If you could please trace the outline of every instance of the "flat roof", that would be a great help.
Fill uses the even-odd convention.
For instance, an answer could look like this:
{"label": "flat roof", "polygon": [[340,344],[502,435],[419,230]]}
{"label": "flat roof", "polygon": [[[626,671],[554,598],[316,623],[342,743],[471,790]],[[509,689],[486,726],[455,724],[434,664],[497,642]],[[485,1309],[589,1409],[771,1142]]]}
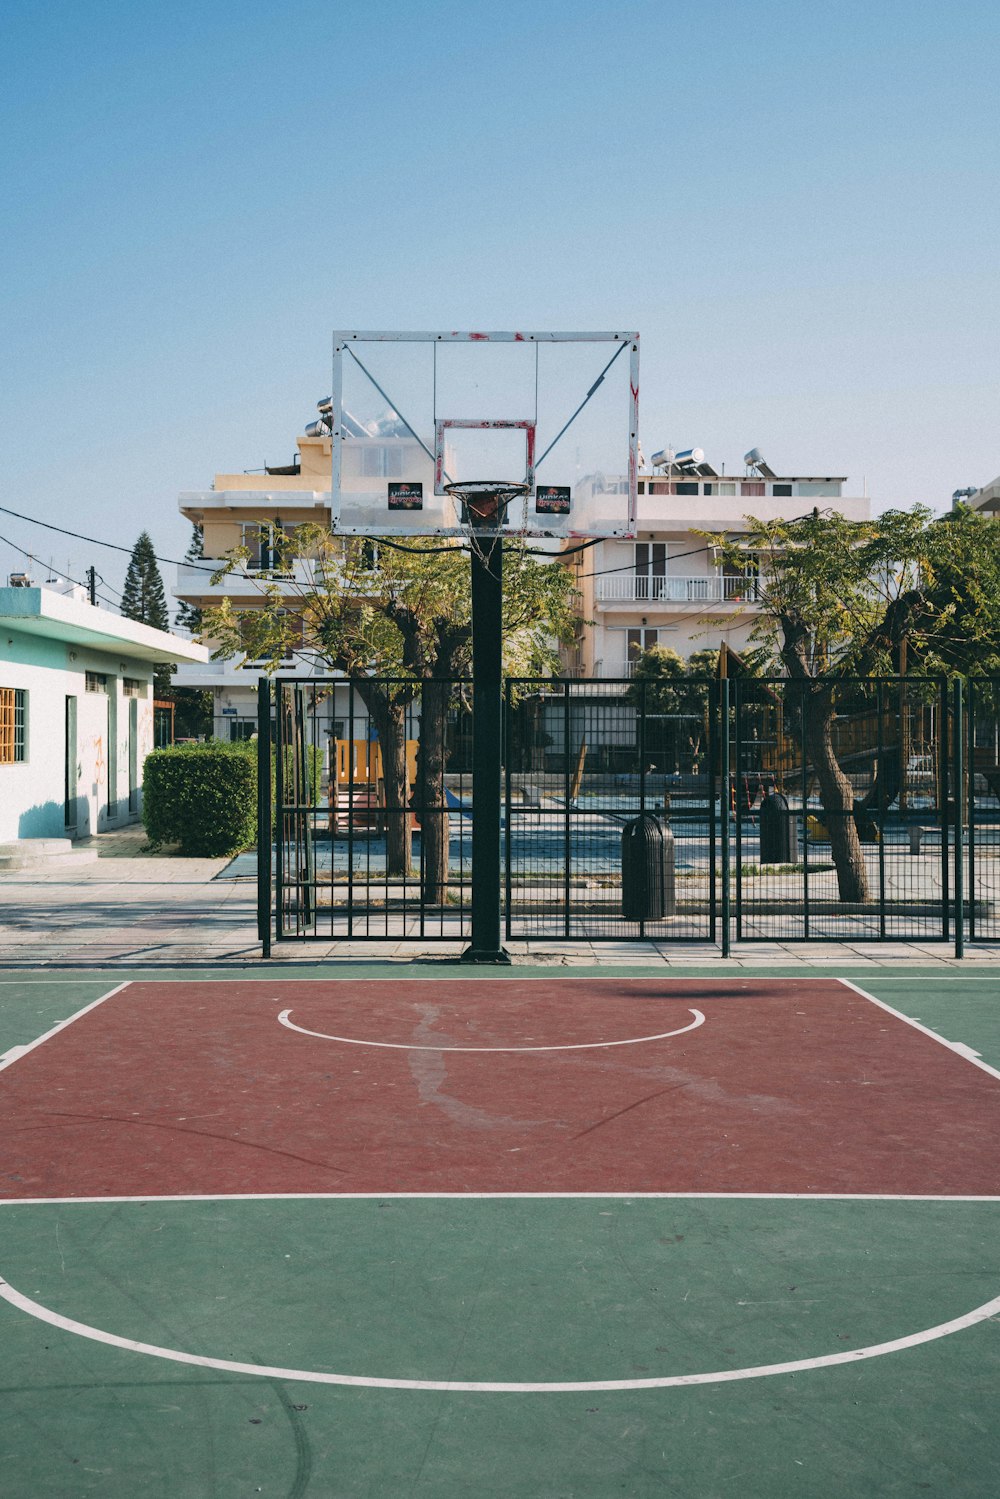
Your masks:
{"label": "flat roof", "polygon": [[210,658],[209,648],[175,635],[123,617],[89,603],[43,588],[1,587],[0,592],[0,620],[19,631],[112,652],[151,662],[206,663]]}

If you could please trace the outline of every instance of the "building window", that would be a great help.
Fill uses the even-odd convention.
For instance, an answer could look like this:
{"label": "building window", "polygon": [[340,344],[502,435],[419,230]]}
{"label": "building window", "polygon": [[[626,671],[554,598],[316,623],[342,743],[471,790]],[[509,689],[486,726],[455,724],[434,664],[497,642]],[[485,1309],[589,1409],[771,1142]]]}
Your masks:
{"label": "building window", "polygon": [[677,481],[675,488],[675,492],[678,496],[685,495],[697,495],[699,492],[699,484],[696,482],[682,481]]}
{"label": "building window", "polygon": [[774,483],[772,487],[772,495],[775,497],[791,497],[793,492],[791,483],[783,484]]}
{"label": "building window", "polygon": [[107,675],[100,673],[88,671],[85,674],[85,688],[86,692],[105,693],[107,690]]}
{"label": "building window", "polygon": [[729,481],[718,482],[717,489],[718,496],[735,496],[736,492],[736,487],[735,482]]}
{"label": "building window", "polygon": [[22,689],[0,688],[0,763],[17,763],[26,761],[26,729],[27,693]]}
{"label": "building window", "polygon": [[651,495],[667,495],[672,493],[672,485],[667,481],[650,481],[648,487],[648,493]]}
{"label": "building window", "polygon": [[839,497],[841,492],[841,485],[840,481],[829,479],[824,480],[800,481],[798,493],[800,497],[816,498],[821,497]]}
{"label": "building window", "polygon": [[744,497],[763,497],[765,493],[765,485],[763,481],[741,481],[741,495]]}
{"label": "building window", "polygon": [[362,474],[366,477],[398,478],[402,476],[402,448],[377,445],[365,446],[362,451]]}
{"label": "building window", "polygon": [[141,680],[126,677],[122,679],[122,685],[123,695],[127,697],[143,697],[145,684]]}

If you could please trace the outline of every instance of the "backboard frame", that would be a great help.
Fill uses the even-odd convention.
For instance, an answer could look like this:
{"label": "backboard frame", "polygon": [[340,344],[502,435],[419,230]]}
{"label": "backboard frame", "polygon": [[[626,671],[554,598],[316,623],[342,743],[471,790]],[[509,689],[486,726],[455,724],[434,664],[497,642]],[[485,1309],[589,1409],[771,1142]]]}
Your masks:
{"label": "backboard frame", "polygon": [[[330,423],[332,440],[331,521],[333,532],[348,535],[423,535],[465,536],[468,529],[443,510],[423,527],[410,516],[407,526],[387,524],[385,516],[365,517],[356,492],[344,488],[344,444],[357,439],[346,430],[344,400],[344,361],[357,345],[403,343],[445,346],[459,344],[514,344],[542,346],[553,344],[616,344],[628,363],[627,410],[622,410],[623,462],[627,487],[624,496],[616,495],[617,515],[598,526],[583,517],[579,526],[557,511],[533,511],[531,495],[525,501],[520,521],[511,519],[494,534],[568,539],[601,536],[628,540],[636,534],[639,451],[638,408],[639,386],[639,336],[638,332],[440,331],[337,330],[333,337],[333,373]],[[600,386],[618,354],[614,353],[589,389],[580,389],[580,402],[541,455],[536,454],[536,421],[527,416],[489,415],[478,416],[439,414],[435,400],[432,429],[425,436],[416,430],[356,354],[354,359],[402,426],[409,433],[429,460],[433,494],[446,500],[445,442],[449,428],[525,430],[525,473],[475,476],[523,481],[535,492],[535,469],[568,430]]]}

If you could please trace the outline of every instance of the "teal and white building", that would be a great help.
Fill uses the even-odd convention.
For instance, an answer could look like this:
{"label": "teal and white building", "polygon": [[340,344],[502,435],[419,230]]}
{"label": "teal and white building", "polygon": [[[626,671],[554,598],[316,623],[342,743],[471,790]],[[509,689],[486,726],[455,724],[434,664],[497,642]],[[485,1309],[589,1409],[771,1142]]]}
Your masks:
{"label": "teal and white building", "polygon": [[119,616],[89,603],[83,590],[30,586],[0,587],[0,844],[36,839],[75,839],[121,827],[141,817],[143,764],[154,743],[153,672],[156,662],[204,664],[209,650],[193,642]]}

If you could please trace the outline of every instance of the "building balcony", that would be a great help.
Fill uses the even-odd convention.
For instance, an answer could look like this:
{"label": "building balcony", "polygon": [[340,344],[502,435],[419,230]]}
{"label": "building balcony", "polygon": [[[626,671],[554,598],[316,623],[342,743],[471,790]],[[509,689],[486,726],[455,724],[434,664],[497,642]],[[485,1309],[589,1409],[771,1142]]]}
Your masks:
{"label": "building balcony", "polygon": [[[259,677],[266,674],[263,664],[256,662],[241,663],[235,658],[179,667],[170,680],[173,686],[203,690],[217,688],[256,688]],[[279,668],[276,674],[278,679],[289,677],[317,680],[329,680],[343,675],[333,672],[327,665],[304,653],[296,653]]]}
{"label": "building balcony", "polygon": [[739,603],[756,605],[759,595],[758,579],[713,573],[708,575],[674,576],[637,576],[633,574],[612,575],[596,579],[595,599],[598,604],[687,605],[694,603],[733,605]]}
{"label": "building balcony", "polygon": [[286,584],[292,597],[301,589],[314,586],[314,563],[297,559],[287,571],[267,572],[250,562],[238,565],[216,584],[212,582],[212,570],[225,566],[225,560],[206,558],[195,564],[180,564],[177,569],[177,579],[174,592],[177,597],[190,600],[201,599],[221,602],[223,598],[257,601],[261,596],[265,583],[273,582],[280,587]]}

